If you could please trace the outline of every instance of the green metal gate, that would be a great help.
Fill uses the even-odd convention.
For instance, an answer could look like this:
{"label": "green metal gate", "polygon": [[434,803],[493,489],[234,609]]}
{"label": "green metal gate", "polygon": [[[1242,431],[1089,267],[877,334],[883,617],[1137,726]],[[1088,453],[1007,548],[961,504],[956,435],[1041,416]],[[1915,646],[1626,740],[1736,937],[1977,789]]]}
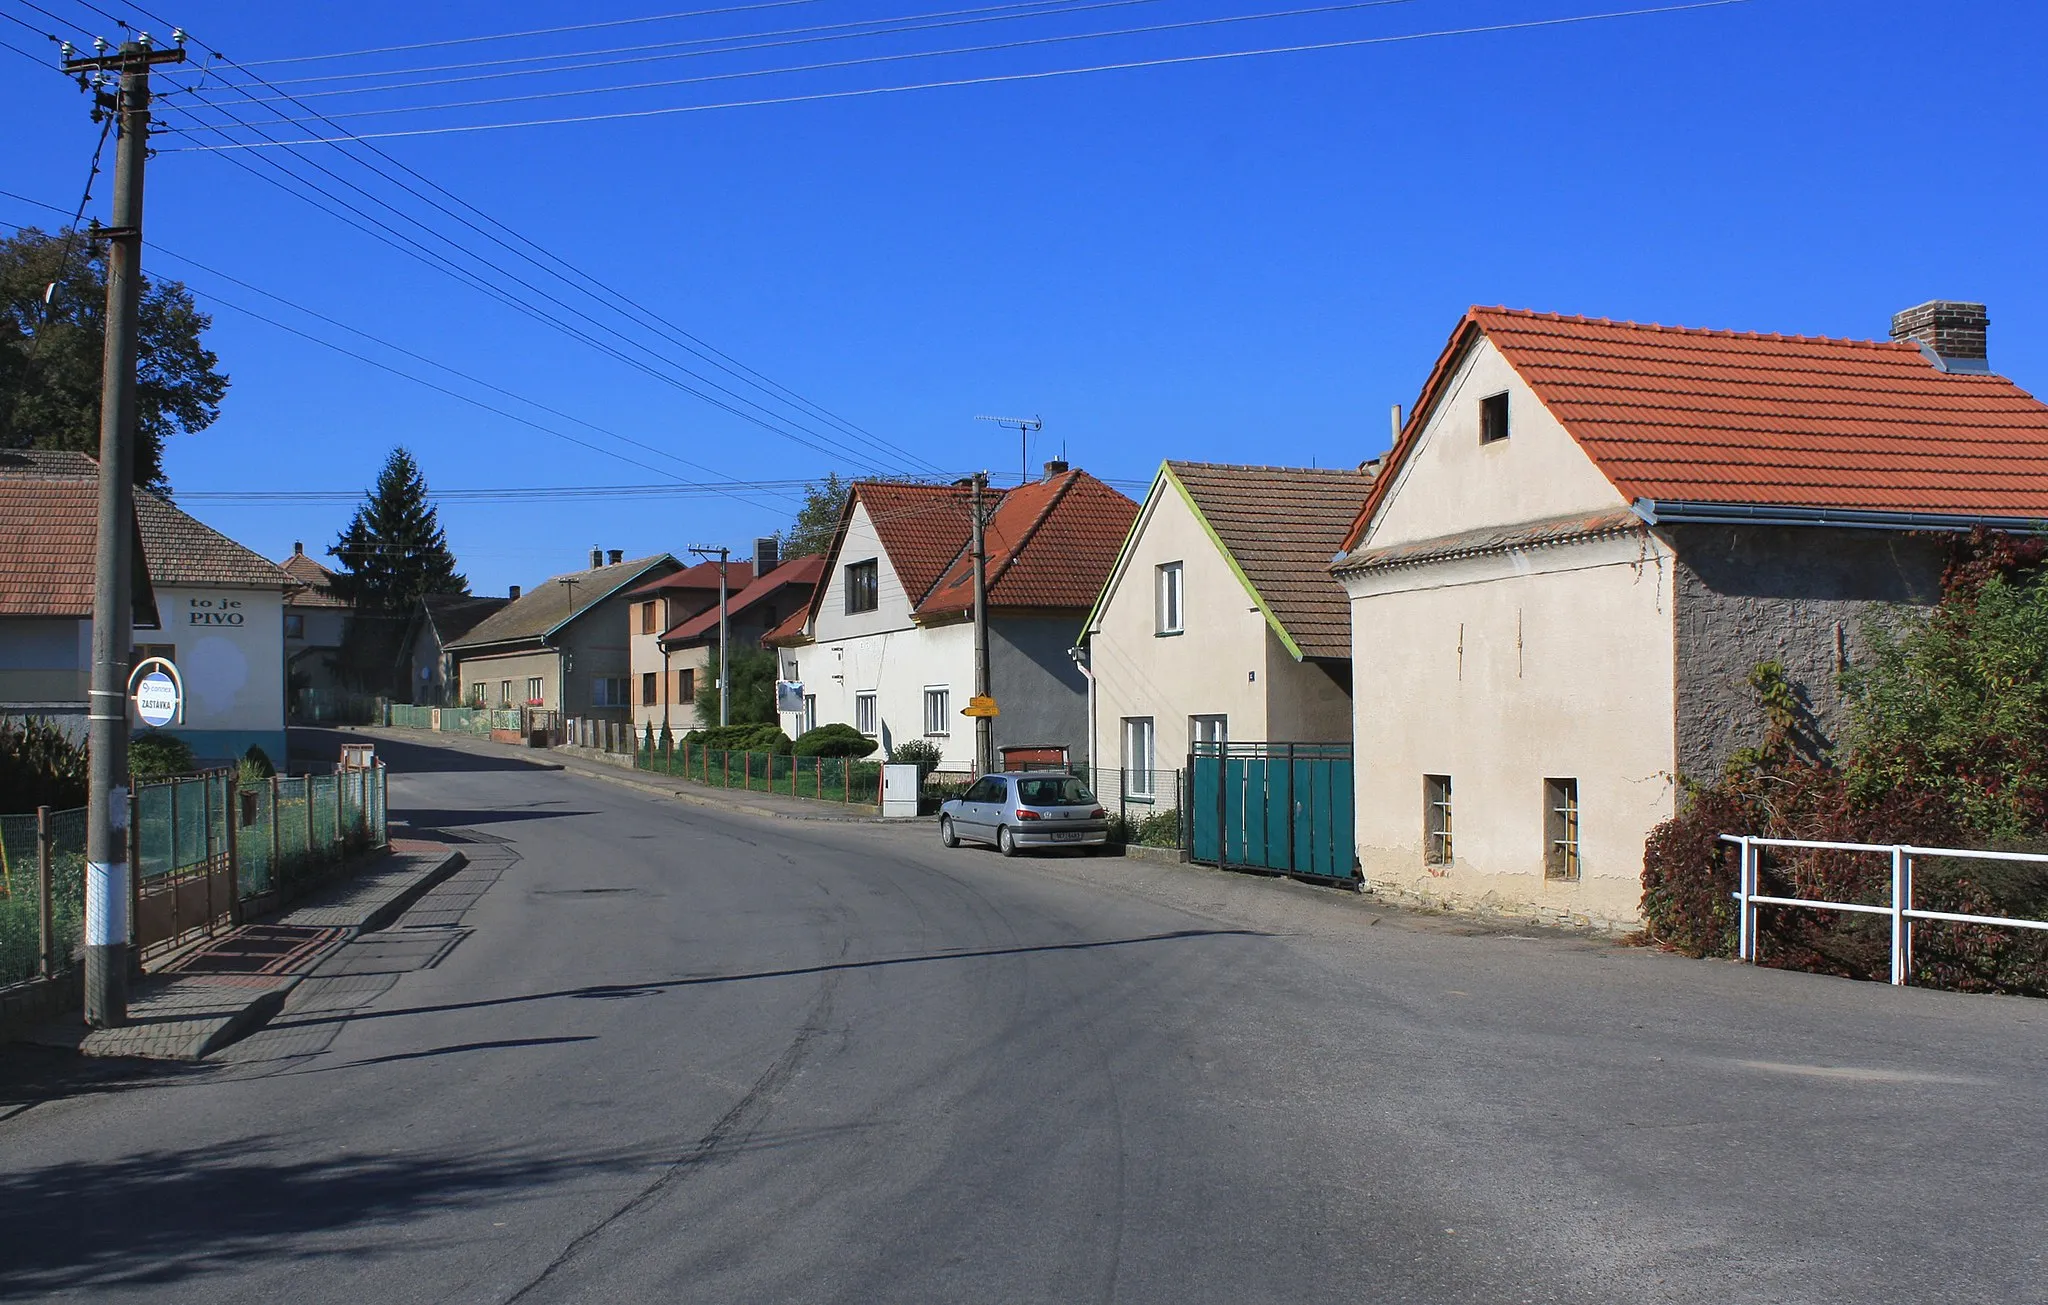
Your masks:
{"label": "green metal gate", "polygon": [[1224,868],[1288,875],[1323,882],[1356,883],[1353,759],[1349,744],[1303,743],[1199,744],[1189,760],[1190,859]]}

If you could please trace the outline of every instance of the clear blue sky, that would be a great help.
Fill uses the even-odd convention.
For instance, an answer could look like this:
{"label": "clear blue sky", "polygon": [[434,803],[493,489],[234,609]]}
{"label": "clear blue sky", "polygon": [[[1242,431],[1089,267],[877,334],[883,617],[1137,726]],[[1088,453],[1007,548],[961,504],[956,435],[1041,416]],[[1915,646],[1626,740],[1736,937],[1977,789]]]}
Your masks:
{"label": "clear blue sky", "polygon": [[[747,364],[933,464],[1015,474],[1017,444],[975,414],[1042,414],[1043,445],[1110,479],[1145,480],[1163,457],[1267,463],[1354,463],[1386,448],[1389,404],[1409,402],[1463,308],[1474,301],[1696,326],[1882,337],[1892,311],[1935,296],[1988,302],[1993,366],[2035,392],[2048,388],[2041,53],[2048,45],[2048,6],[2005,0],[1755,0],[1736,6],[1578,25],[890,95],[380,142],[395,157]],[[788,479],[873,465],[779,439],[531,321],[256,181],[215,153],[175,153],[169,136],[149,175],[150,239],[347,323],[734,479]],[[659,468],[661,475],[521,427],[221,308],[210,337],[234,383],[215,427],[171,443],[167,467],[178,491],[362,489],[394,443],[412,447],[436,488],[636,483],[703,474],[538,413],[537,418]],[[1600,0],[1415,0],[1371,9],[991,53],[347,123],[358,131],[636,109],[1488,24],[1630,7]],[[576,567],[592,544],[646,553],[751,537],[785,524],[790,502],[757,494],[753,503],[711,498],[446,505],[442,518],[475,589],[490,593]],[[314,6],[152,0],[151,8],[243,62],[659,13],[677,1]],[[329,110],[680,76],[1290,8],[1284,1],[1152,0],[1096,12],[547,77],[326,99]],[[627,45],[974,7],[971,0],[811,0],[777,9],[332,63],[263,65],[271,78]],[[80,95],[64,81],[0,50],[0,189],[74,204],[95,135]],[[269,555],[331,543],[348,506],[193,504],[197,515]],[[325,325],[152,253],[150,268],[418,371]],[[73,0],[38,0],[86,32],[112,30]],[[51,223],[55,216],[0,197],[0,221]],[[19,0],[0,0],[0,11],[54,28]],[[342,174],[368,180],[321,146],[311,150]],[[38,45],[17,23],[0,40]]]}

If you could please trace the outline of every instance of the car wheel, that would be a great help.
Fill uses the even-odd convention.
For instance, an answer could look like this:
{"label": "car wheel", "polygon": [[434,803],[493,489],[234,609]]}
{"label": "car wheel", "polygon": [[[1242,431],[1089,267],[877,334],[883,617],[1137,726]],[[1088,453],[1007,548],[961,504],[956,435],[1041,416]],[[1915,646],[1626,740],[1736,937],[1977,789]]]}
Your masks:
{"label": "car wheel", "polygon": [[959,847],[960,841],[950,817],[941,817],[940,824],[940,838],[943,846],[950,848]]}
{"label": "car wheel", "polygon": [[1000,853],[1007,857],[1014,857],[1020,851],[1007,825],[998,828],[996,844]]}

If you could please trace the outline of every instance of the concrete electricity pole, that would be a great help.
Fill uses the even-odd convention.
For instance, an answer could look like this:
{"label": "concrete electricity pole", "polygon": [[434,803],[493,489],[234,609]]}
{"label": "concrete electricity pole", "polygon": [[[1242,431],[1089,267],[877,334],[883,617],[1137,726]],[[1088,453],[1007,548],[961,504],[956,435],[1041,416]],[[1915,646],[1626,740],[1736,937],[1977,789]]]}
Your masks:
{"label": "concrete electricity pole", "polygon": [[727,577],[730,550],[726,547],[693,546],[687,551],[708,558],[715,553],[719,563],[719,653],[718,672],[719,704],[719,725],[724,726],[730,724],[729,654],[728,586]]}
{"label": "concrete electricity pole", "polygon": [[127,1019],[131,885],[127,851],[129,803],[127,682],[132,651],[133,452],[136,426],[135,385],[140,298],[143,198],[150,101],[150,70],[155,64],[183,62],[183,49],[152,50],[146,33],[109,54],[102,48],[93,57],[66,60],[66,72],[120,74],[117,95],[95,91],[97,110],[114,114],[119,138],[110,226],[98,232],[110,244],[103,362],[91,677],[88,718],[90,754],[85,917],[87,1022],[99,1027],[121,1026]]}
{"label": "concrete electricity pole", "polygon": [[[974,606],[975,698],[984,699],[990,696],[990,669],[986,604],[986,553],[984,495],[988,481],[988,474],[983,470],[972,476],[970,494]],[[986,774],[993,770],[992,719],[984,714],[975,720],[977,774]]]}

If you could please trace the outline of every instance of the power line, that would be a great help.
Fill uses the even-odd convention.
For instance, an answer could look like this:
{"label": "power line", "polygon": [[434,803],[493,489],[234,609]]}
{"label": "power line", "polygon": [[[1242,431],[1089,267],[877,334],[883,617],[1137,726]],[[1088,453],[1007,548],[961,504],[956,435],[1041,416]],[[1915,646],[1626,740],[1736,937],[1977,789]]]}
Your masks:
{"label": "power line", "polygon": [[1079,75],[1403,43],[1439,38],[1523,31],[1627,18],[1663,15],[1748,4],[1752,0],[1694,0],[1686,3],[1412,33],[1125,61],[1079,67],[997,74],[898,85],[816,92],[742,100],[503,122],[416,128],[278,141],[171,147],[162,152],[212,152],[357,141],[407,138],[658,117],[698,112],[850,99],[925,90],[1036,81]]}
{"label": "power line", "polygon": [[[737,70],[690,77],[551,91],[443,103],[342,111],[322,116],[329,121],[507,105],[607,93],[615,93],[812,72],[831,71],[925,59],[1002,52],[1051,45],[1208,28],[1216,26],[1357,11],[1415,2],[1411,0],[1346,0],[1342,3],[1259,13],[1221,16],[1097,32],[1069,33],[946,49],[899,52],[777,68]],[[259,120],[251,126],[304,125],[299,119],[283,117]],[[808,43],[802,40],[739,48],[759,49]]]}
{"label": "power line", "polygon": [[[668,498],[740,491],[774,491],[801,490],[808,483],[801,480],[734,481],[695,483],[669,483],[434,489],[433,496],[438,503],[501,503],[550,502],[567,499]],[[180,502],[233,504],[247,506],[290,506],[321,503],[354,502],[363,496],[359,490],[246,490],[200,491],[180,490]]]}
{"label": "power line", "polygon": [[250,61],[248,67],[332,60],[487,42],[542,36],[779,8],[814,2],[816,0],[763,0],[763,2],[713,9],[679,12],[514,32],[490,34],[334,53],[296,56]]}
{"label": "power line", "polygon": [[[936,14],[914,15],[894,20],[872,20],[859,24],[848,23],[759,34],[764,37],[791,37],[787,39],[761,40],[751,44],[718,44],[749,40],[749,36],[714,37],[626,49],[669,51],[661,54],[639,54],[632,58],[599,59],[544,68],[529,68],[386,84],[303,91],[295,95],[245,96],[247,102],[260,104],[365,94],[605,68],[653,62],[786,48],[804,45],[1035,18],[1050,17],[1161,2],[1157,0],[1092,0],[1088,4],[1063,0],[1055,7],[1048,7],[1044,0],[1028,6],[1010,4]],[[1342,5],[1335,8],[1361,8],[1379,4],[1409,3],[1413,0],[1369,0],[1368,4]],[[557,55],[553,56],[528,56],[518,62],[582,56]],[[514,102],[539,96],[475,102],[486,104]],[[398,75],[389,72],[351,75],[356,78]],[[715,46],[719,48],[680,49],[676,46]],[[870,29],[858,31],[832,30],[858,26]],[[677,83],[655,82],[642,85],[659,87]],[[600,88],[594,90],[635,89],[642,87]],[[1205,22],[1240,21],[1236,19],[1214,19]],[[897,26],[874,26],[894,21]],[[1143,28],[1134,31],[1167,30]],[[989,12],[1007,10],[1020,12]]]}

